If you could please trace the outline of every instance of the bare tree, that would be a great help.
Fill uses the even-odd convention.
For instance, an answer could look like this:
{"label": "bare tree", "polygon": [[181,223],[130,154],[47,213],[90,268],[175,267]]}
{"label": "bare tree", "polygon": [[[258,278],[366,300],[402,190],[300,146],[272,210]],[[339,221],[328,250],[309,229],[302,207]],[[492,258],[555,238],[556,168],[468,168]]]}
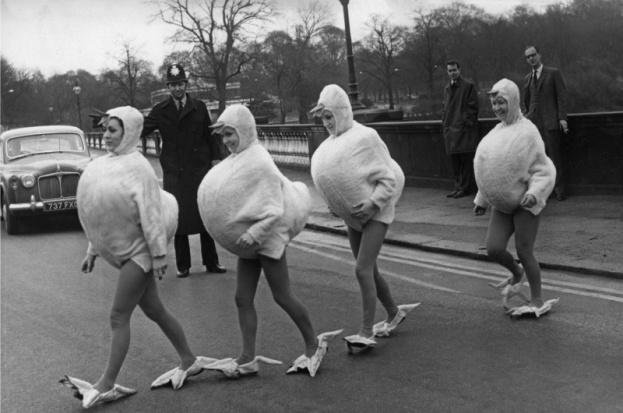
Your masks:
{"label": "bare tree", "polygon": [[251,28],[255,24],[268,19],[272,12],[269,0],[200,0],[196,1],[182,0],[163,0],[160,5],[159,17],[166,23],[178,28],[172,39],[176,41],[190,44],[205,57],[207,65],[203,68],[197,68],[196,75],[214,81],[219,102],[219,112],[224,111],[227,98],[226,85],[231,79],[240,74],[243,66],[251,61],[252,57],[236,45],[244,44]]}
{"label": "bare tree", "polygon": [[399,69],[396,65],[396,57],[404,50],[405,44],[406,29],[391,24],[388,19],[376,15],[371,17],[370,26],[372,33],[366,37],[363,41],[364,50],[361,51],[360,57],[363,61],[363,71],[370,76],[376,79],[382,84],[388,93],[389,109],[394,109],[394,87],[393,83]]}
{"label": "bare tree", "polygon": [[298,20],[295,26],[294,45],[294,53],[293,60],[289,63],[291,67],[292,94],[296,102],[299,115],[299,123],[308,123],[308,111],[318,92],[318,76],[313,76],[318,74],[319,53],[315,47],[314,41],[319,38],[327,26],[330,20],[328,9],[318,1],[314,0],[306,4],[306,6],[298,9]]}
{"label": "bare tree", "polygon": [[[444,37],[445,49],[447,56],[460,60],[463,74],[470,73],[472,79],[477,86],[480,82],[480,76],[481,68],[490,64],[481,57],[488,46],[477,40],[483,38],[482,33],[486,32],[483,27],[494,20],[484,12],[484,10],[473,5],[469,5],[459,2],[454,2],[450,6],[441,8],[436,10],[438,17],[443,23],[445,36]],[[480,49],[482,46],[485,50]]]}
{"label": "bare tree", "polygon": [[269,77],[271,85],[274,93],[277,97],[279,105],[280,119],[281,123],[285,123],[286,118],[286,114],[290,107],[289,97],[296,81],[290,66],[294,56],[294,43],[292,38],[284,31],[275,31],[268,34],[262,45],[262,57],[260,60],[260,64]]}
{"label": "bare tree", "polygon": [[440,54],[440,45],[441,41],[439,32],[440,28],[439,18],[436,12],[432,12],[426,14],[421,11],[416,11],[414,37],[413,41],[409,43],[408,52],[415,61],[419,62],[426,75],[426,82],[429,98],[432,99],[435,93],[435,84],[434,80],[435,70],[440,66],[442,58]]}
{"label": "bare tree", "polygon": [[[272,93],[278,97],[281,121],[285,121],[286,113],[294,107],[298,113],[300,123],[306,123],[309,109],[313,101],[318,95],[319,83],[323,83],[332,78],[335,70],[327,63],[330,58],[325,47],[330,47],[332,57],[340,56],[335,50],[333,39],[336,35],[334,30],[329,29],[329,12],[317,1],[311,1],[298,10],[298,17],[289,33],[285,31],[276,31],[269,33],[261,45],[262,55],[260,61],[261,71],[267,75]],[[342,50],[343,41],[339,46]],[[326,45],[325,40],[330,40]]]}
{"label": "bare tree", "polygon": [[136,52],[131,43],[127,42],[123,44],[123,50],[118,58],[118,69],[105,72],[103,76],[113,84],[122,101],[133,107],[146,105],[145,99],[139,99],[139,92],[144,81],[150,82],[154,76],[151,70],[151,63],[138,57]]}

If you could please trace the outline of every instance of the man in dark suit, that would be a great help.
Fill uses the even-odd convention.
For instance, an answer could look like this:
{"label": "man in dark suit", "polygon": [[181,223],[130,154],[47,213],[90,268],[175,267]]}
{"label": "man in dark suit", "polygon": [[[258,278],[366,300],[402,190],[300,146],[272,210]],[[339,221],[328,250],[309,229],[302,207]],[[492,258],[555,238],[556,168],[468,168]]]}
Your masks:
{"label": "man in dark suit", "polygon": [[163,188],[174,195],[179,205],[179,215],[178,228],[174,240],[178,277],[188,277],[191,265],[191,261],[188,234],[200,234],[202,260],[208,272],[223,273],[227,270],[220,265],[214,242],[203,226],[198,210],[197,199],[198,186],[214,162],[221,160],[221,152],[216,137],[212,136],[209,127],[211,123],[209,114],[205,105],[202,101],[192,98],[186,91],[188,81],[183,66],[174,63],[167,68],[166,81],[170,94],[168,98],[155,105],[145,119],[142,135],[144,137],[158,128],[162,139],[162,146],[160,160],[163,172]]}
{"label": "man in dark suit", "polygon": [[544,141],[546,153],[553,161],[557,171],[556,182],[554,190],[554,194],[557,200],[561,201],[566,198],[564,183],[563,166],[561,151],[562,134],[568,134],[568,128],[566,106],[566,86],[561,73],[557,68],[544,66],[541,62],[541,55],[535,46],[528,46],[525,50],[525,57],[532,70],[525,78],[523,102],[526,116],[536,125]]}
{"label": "man in dark suit", "polygon": [[454,176],[454,190],[446,196],[452,198],[460,198],[468,195],[476,189],[473,168],[473,159],[478,139],[478,103],[477,92],[474,84],[462,78],[460,74],[460,64],[454,60],[449,60],[446,64],[450,81],[444,89],[442,128],[446,152],[451,158],[452,167]]}

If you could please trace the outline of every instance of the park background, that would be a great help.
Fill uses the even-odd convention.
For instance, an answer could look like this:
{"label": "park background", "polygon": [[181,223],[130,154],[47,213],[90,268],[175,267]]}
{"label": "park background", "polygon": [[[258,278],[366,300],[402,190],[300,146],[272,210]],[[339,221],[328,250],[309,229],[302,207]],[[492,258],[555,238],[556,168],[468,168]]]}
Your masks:
{"label": "park background", "polygon": [[[163,97],[165,67],[172,62],[182,62],[191,74],[190,92],[205,101],[216,115],[230,102],[246,102],[257,117],[268,123],[309,123],[308,114],[324,84],[337,83],[348,89],[348,72],[344,30],[333,23],[343,21],[343,16],[332,15],[323,1],[303,2],[287,30],[273,30],[278,4],[268,0],[252,1],[189,1],[166,0],[153,3],[153,18],[172,27],[172,37],[160,41],[177,43],[179,49],[156,63],[145,59],[140,46],[129,41],[119,42],[117,55],[110,60],[110,67],[94,73],[81,69],[45,76],[37,67],[17,67],[3,54],[1,62],[1,116],[3,128],[56,123],[78,124],[87,131],[92,127],[88,115],[98,111],[127,104],[146,110]],[[410,23],[402,25],[380,14],[371,14],[366,22],[367,31],[353,46],[360,102],[367,107],[402,111],[404,121],[440,119],[443,86],[447,81],[445,62],[450,58],[460,60],[463,76],[477,83],[480,100],[480,118],[492,116],[484,91],[503,76],[520,83],[529,69],[523,57],[523,50],[528,43],[538,45],[545,64],[560,68],[565,78],[569,93],[568,112],[573,113],[607,112],[623,110],[623,42],[623,2],[619,0],[577,0],[551,4],[540,10],[521,4],[505,14],[492,14],[472,4],[457,2],[441,7],[424,9],[415,2],[404,10]],[[99,50],[82,50],[85,59]]]}

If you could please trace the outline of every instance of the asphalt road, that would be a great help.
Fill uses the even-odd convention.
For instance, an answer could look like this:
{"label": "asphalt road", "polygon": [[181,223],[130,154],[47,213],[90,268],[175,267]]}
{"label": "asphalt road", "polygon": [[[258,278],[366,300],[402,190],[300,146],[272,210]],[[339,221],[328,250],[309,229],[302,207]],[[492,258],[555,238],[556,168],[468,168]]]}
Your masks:
{"label": "asphalt road", "polygon": [[[286,367],[303,351],[302,341],[292,322],[274,302],[263,278],[256,298],[259,320],[257,353],[284,361],[284,366],[262,366],[259,376],[230,381],[211,371],[192,378],[181,391],[148,389],[152,380],[178,363],[175,352],[159,329],[137,309],[132,321],[132,343],[118,382],[138,389],[138,394],[95,411],[126,412],[398,412],[501,412],[547,411],[552,412],[623,412],[623,322],[623,281],[544,271],[545,298],[560,297],[560,303],[542,319],[510,320],[502,310],[498,295],[486,282],[504,279],[504,273],[496,265],[386,246],[379,261],[399,303],[419,301],[423,304],[414,310],[391,338],[380,339],[377,348],[365,354],[349,355],[341,339],[335,339],[315,379],[305,375],[285,376]],[[58,381],[64,373],[90,381],[97,380],[109,353],[108,313],[118,273],[100,260],[90,276],[78,271],[87,243],[75,219],[58,219],[50,224],[36,222],[22,235],[1,237],[1,381],[1,412],[81,412],[80,403]],[[360,316],[360,299],[346,238],[305,231],[287,249],[293,289],[308,307],[317,332],[344,327],[345,335],[357,332]],[[188,279],[176,279],[173,269],[159,284],[163,301],[182,323],[196,354],[219,358],[236,356],[241,346],[233,297],[235,286],[235,258],[221,249],[221,261],[230,270],[225,275],[202,274],[197,239],[192,237],[193,272]],[[377,314],[379,320],[385,316],[379,304]]]}

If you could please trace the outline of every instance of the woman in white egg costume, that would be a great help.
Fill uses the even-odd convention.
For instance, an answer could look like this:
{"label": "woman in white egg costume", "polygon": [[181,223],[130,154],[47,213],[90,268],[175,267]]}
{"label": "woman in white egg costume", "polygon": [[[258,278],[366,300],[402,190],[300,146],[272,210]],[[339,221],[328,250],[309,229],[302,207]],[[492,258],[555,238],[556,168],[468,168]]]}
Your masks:
{"label": "woman in white egg costume", "polygon": [[228,377],[233,378],[258,373],[260,361],[270,364],[280,364],[281,362],[255,354],[257,320],[254,299],[260,275],[263,270],[275,300],[287,313],[295,323],[304,339],[305,352],[295,360],[288,373],[307,371],[313,378],[326,352],[329,339],[339,334],[341,330],[324,333],[316,337],[306,308],[291,291],[286,256],[286,246],[303,229],[310,211],[311,201],[307,187],[302,182],[291,182],[279,171],[267,150],[259,143],[254,117],[246,107],[241,105],[233,105],[226,108],[212,127],[220,135],[231,154],[207,173],[198,189],[198,204],[201,217],[208,232],[223,247],[238,256],[236,302],[242,338],[242,352],[237,358],[226,358],[212,364],[208,368],[220,371]]}
{"label": "woman in white egg costume", "polygon": [[85,169],[78,184],[77,201],[79,218],[89,243],[86,256],[82,263],[82,271],[87,273],[92,271],[96,257],[100,256],[114,267],[120,270],[110,318],[112,333],[110,353],[107,365],[102,375],[95,384],[67,376],[60,381],[74,390],[75,396],[81,399],[83,407],[88,408],[94,405],[113,401],[132,394],[137,391],[115,383],[130,344],[130,318],[136,306],[140,307],[148,318],[157,323],[173,345],[180,358],[180,365],[157,379],[151,386],[156,387],[170,383],[174,389],[181,388],[187,377],[200,373],[213,359],[195,356],[190,349],[181,325],[164,306],[159,297],[155,277],[162,278],[166,271],[167,263],[167,243],[174,235],[177,224],[177,203],[172,195],[160,189],[154,170],[137,148],[143,124],[143,116],[136,108],[126,106],[108,110],[105,125],[104,139],[108,153],[92,161]]}
{"label": "woman in white egg costume", "polygon": [[[513,317],[531,313],[537,317],[548,312],[557,299],[543,301],[541,294],[541,277],[539,265],[534,255],[533,249],[539,225],[539,217],[555,184],[556,170],[553,163],[546,155],[543,141],[535,125],[521,114],[519,89],[515,83],[507,79],[501,79],[488,92],[495,115],[501,121],[482,139],[477,148],[474,161],[475,176],[479,192],[474,200],[476,216],[484,214],[488,205],[492,207],[486,242],[488,255],[511,272],[512,276],[507,280],[493,286],[501,290],[504,306]],[[508,240],[514,233],[517,252],[521,265],[517,263],[507,249]],[[530,303],[509,309],[508,300],[516,294]],[[520,290],[524,274],[529,282],[531,294],[529,301]]]}
{"label": "woman in white egg costume", "polygon": [[[348,228],[348,236],[352,252],[357,261],[355,271],[361,292],[363,308],[363,321],[358,333],[345,338],[350,347],[372,347],[376,345],[375,337],[388,336],[418,303],[397,306],[394,302],[389,286],[379,272],[376,262],[390,223],[394,221],[395,207],[404,187],[404,175],[400,167],[391,157],[387,147],[375,130],[354,121],[349,97],[343,89],[336,85],[327,85],[320,94],[317,106],[312,110],[312,114],[320,117],[330,135],[314,152],[311,162],[311,173],[315,185],[328,205],[330,211],[344,220]],[[373,325],[377,298],[386,310],[388,319]]]}

